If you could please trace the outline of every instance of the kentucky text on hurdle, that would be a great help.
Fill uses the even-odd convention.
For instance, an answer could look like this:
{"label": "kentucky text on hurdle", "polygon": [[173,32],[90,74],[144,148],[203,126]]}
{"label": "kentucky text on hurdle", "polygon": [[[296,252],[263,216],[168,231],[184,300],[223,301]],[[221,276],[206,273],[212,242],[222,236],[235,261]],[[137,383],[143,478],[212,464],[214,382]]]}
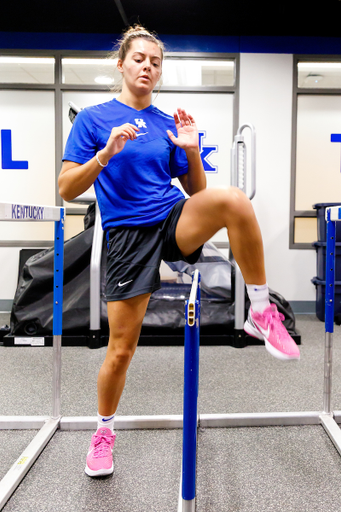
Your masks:
{"label": "kentucky text on hurdle", "polygon": [[33,206],[25,205],[19,205],[13,204],[12,207],[12,219],[29,219],[40,220],[44,219],[44,207]]}

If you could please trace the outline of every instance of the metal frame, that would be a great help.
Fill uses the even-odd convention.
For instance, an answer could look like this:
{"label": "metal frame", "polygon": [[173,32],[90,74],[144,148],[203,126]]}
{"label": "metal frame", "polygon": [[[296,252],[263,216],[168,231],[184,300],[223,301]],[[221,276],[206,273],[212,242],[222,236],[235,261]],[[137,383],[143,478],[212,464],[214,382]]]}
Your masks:
{"label": "metal frame", "polygon": [[[87,58],[104,58],[108,57],[108,51],[42,50],[0,49],[0,56],[46,56],[55,58],[55,80],[54,84],[0,84],[0,90],[49,90],[54,92],[55,96],[55,180],[56,190],[55,197],[56,205],[60,207],[64,204],[58,192],[58,177],[61,165],[63,153],[62,132],[62,109],[63,93],[73,91],[110,92],[110,87],[103,85],[75,85],[62,83],[62,57]],[[193,59],[222,60],[226,59],[235,61],[235,86],[221,86],[179,87],[161,87],[160,92],[203,93],[229,93],[234,95],[233,118],[233,134],[238,127],[239,109],[239,93],[240,59],[239,54],[232,53],[198,52],[165,52],[165,59]],[[0,247],[52,247],[53,241],[11,241],[1,240]],[[82,215],[86,214],[86,209],[81,209],[66,208],[66,215]],[[224,243],[224,247],[228,246]]]}
{"label": "metal frame", "polygon": [[91,254],[90,269],[90,314],[89,337],[89,348],[100,348],[101,322],[101,299],[100,294],[101,272],[101,264],[103,240],[104,235],[101,223],[101,215],[95,194],[87,192],[71,201],[73,203],[89,205],[95,202],[96,206],[94,229]]}
{"label": "metal frame", "polygon": [[296,189],[296,165],[297,143],[297,128],[298,98],[299,95],[341,95],[341,89],[321,88],[298,88],[298,64],[300,61],[309,62],[341,62],[341,56],[331,55],[294,55],[293,62],[293,85],[292,108],[291,160],[290,210],[289,231],[289,249],[299,249],[314,250],[311,243],[295,243],[294,239],[295,235],[295,218],[316,218],[316,211],[311,210],[305,211],[295,209]]}
{"label": "metal frame", "polygon": [[[247,123],[238,128],[231,151],[231,185],[239,188],[247,195],[247,148],[244,140],[243,131],[248,128],[251,133],[250,155],[251,181],[251,190],[248,196],[251,201],[254,197],[256,192],[256,134],[254,125]],[[245,282],[238,264],[234,260],[235,274],[235,304],[234,335],[238,347],[239,341],[244,340],[245,334],[244,328],[245,316]],[[230,259],[234,259],[232,252],[230,250]]]}

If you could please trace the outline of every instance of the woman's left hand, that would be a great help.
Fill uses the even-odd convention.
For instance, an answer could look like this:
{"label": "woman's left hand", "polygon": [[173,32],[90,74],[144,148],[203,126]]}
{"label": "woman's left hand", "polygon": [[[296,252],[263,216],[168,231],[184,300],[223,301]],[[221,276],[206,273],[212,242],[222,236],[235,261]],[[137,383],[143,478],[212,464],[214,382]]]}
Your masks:
{"label": "woman's left hand", "polygon": [[174,119],[176,126],[178,137],[177,137],[169,130],[167,130],[167,134],[173,143],[178,146],[185,150],[193,149],[197,149],[199,145],[198,129],[195,122],[193,117],[189,114],[187,114],[185,110],[178,108],[176,113],[174,113]]}

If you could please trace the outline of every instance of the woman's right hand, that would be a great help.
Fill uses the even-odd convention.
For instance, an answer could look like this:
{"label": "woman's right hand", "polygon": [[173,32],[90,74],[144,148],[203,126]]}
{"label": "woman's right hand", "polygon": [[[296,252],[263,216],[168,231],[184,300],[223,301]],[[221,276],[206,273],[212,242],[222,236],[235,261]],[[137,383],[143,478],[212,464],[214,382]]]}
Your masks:
{"label": "woman's right hand", "polygon": [[78,196],[87,190],[95,181],[101,171],[104,164],[106,165],[113,156],[122,151],[128,139],[132,140],[136,140],[136,134],[139,130],[137,127],[129,123],[123,125],[112,129],[110,136],[105,147],[97,153],[99,160],[103,165],[99,165],[97,159],[94,157],[84,164],[81,164],[70,161],[64,161],[61,172],[58,179],[59,188],[59,192],[62,198],[68,201]]}
{"label": "woman's right hand", "polygon": [[140,131],[134,124],[126,123],[118,127],[114,127],[111,132],[110,136],[107,142],[106,146],[103,151],[107,154],[108,160],[115,155],[122,151],[128,139],[131,140],[136,140],[136,132]]}

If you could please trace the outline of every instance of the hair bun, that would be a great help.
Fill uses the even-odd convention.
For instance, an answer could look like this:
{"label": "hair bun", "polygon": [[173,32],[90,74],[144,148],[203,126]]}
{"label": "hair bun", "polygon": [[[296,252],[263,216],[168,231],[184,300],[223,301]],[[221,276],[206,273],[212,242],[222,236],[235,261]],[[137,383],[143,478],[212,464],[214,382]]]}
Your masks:
{"label": "hair bun", "polygon": [[159,48],[161,52],[161,56],[163,60],[164,45],[159,38],[158,38],[156,34],[149,31],[146,28],[139,24],[134,24],[136,25],[130,27],[124,32],[119,44],[118,50],[117,54],[119,59],[124,60],[129,49],[131,44],[132,40],[140,37],[156,44]]}

